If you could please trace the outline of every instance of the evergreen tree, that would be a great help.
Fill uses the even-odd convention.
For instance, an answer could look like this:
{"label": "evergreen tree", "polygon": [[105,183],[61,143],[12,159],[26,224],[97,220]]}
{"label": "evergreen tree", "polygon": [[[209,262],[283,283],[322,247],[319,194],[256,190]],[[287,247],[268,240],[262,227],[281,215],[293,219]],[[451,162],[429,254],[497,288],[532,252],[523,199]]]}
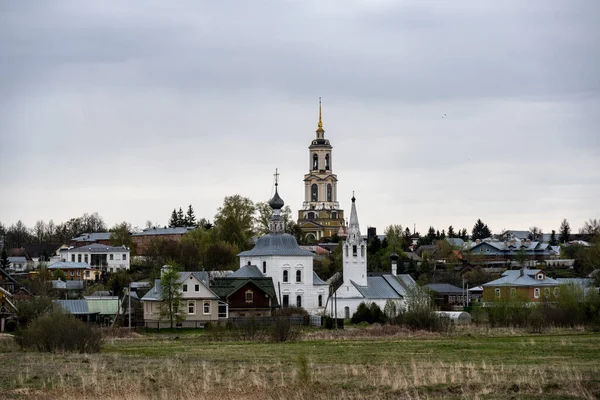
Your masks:
{"label": "evergreen tree", "polygon": [[0,268],[4,269],[5,270],[10,267],[10,263],[8,259],[8,254],[6,250],[7,249],[3,249],[0,255]]}
{"label": "evergreen tree", "polygon": [[465,241],[469,240],[469,236],[467,231],[464,227],[460,236],[462,240],[463,239]]}
{"label": "evergreen tree", "polygon": [[190,204],[187,211],[185,220],[186,222],[186,226],[195,226],[196,224],[196,218],[191,204]]}
{"label": "evergreen tree", "polygon": [[171,217],[171,218],[169,221],[169,227],[172,228],[177,227],[178,225],[178,218],[177,213],[175,209],[174,208]]}
{"label": "evergreen tree", "polygon": [[560,228],[559,242],[562,244],[568,242],[569,240],[571,230],[568,221],[565,219],[563,219]]}
{"label": "evergreen tree", "polygon": [[552,230],[549,242],[550,245],[554,246],[558,245],[558,239],[557,241],[556,231],[554,230]]}
{"label": "evergreen tree", "polygon": [[430,243],[435,239],[436,235],[436,234],[435,230],[433,226],[430,226],[428,232],[427,237]]}
{"label": "evergreen tree", "polygon": [[454,238],[455,236],[455,234],[454,229],[452,225],[451,224],[448,228],[448,231],[447,236],[450,238]]}
{"label": "evergreen tree", "polygon": [[487,238],[491,236],[491,231],[488,226],[481,221],[481,219],[478,219],[474,226],[472,230],[472,239],[474,240]]}
{"label": "evergreen tree", "polygon": [[177,227],[181,227],[185,226],[186,221],[184,212],[183,211],[181,207],[180,207],[177,213]]}
{"label": "evergreen tree", "polygon": [[441,239],[445,239],[446,237],[446,235],[445,230],[442,230],[440,237]]}
{"label": "evergreen tree", "polygon": [[441,239],[441,235],[439,230],[437,230],[436,233],[436,239],[439,239],[437,240]]}
{"label": "evergreen tree", "polygon": [[406,226],[405,232],[405,236],[407,239],[408,241],[408,239],[411,235],[410,229],[407,227]]}

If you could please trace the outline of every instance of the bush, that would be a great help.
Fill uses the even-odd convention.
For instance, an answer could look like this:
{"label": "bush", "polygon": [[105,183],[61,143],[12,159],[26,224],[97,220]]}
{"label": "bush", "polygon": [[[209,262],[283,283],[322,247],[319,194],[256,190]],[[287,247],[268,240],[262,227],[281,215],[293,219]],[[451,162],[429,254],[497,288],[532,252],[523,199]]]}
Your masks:
{"label": "bush", "polygon": [[385,315],[376,303],[372,303],[368,305],[362,301],[357,308],[357,311],[352,315],[351,322],[354,324],[358,324],[362,322],[366,322],[370,324],[375,323],[385,323]]}
{"label": "bush", "polygon": [[300,330],[298,326],[293,325],[290,318],[286,316],[277,316],[273,318],[273,323],[270,327],[270,335],[271,339],[275,342],[283,342],[296,340],[300,335]]}
{"label": "bush", "polygon": [[19,327],[24,328],[32,321],[39,316],[45,314],[51,309],[52,305],[51,299],[45,296],[37,296],[30,299],[31,300],[19,301],[17,304],[17,318]]}
{"label": "bush", "polygon": [[19,345],[24,349],[33,349],[42,352],[51,352],[62,351],[84,353],[95,353],[101,350],[103,343],[102,335],[99,329],[93,328],[76,319],[75,317],[69,314],[65,314],[62,310],[55,310],[50,313],[40,316],[35,319],[23,330],[18,332],[17,339]]}
{"label": "bush", "polygon": [[247,341],[258,340],[264,336],[265,329],[264,325],[259,322],[254,316],[250,316],[242,321],[239,325],[239,330],[240,338]]}

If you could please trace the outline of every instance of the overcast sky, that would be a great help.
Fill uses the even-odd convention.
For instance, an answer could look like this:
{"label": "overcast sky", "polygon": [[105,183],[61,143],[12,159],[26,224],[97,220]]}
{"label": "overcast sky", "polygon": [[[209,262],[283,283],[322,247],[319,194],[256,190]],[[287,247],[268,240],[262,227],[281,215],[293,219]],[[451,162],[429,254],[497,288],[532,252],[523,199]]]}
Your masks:
{"label": "overcast sky", "polygon": [[317,127],[318,99],[322,95],[325,136],[331,141],[340,205],[349,212],[351,191],[355,190],[361,227],[376,226],[379,232],[393,222],[425,232],[430,224],[439,229],[471,227],[479,217],[494,231],[540,226],[547,233],[567,217],[575,231],[589,218],[600,218],[600,0],[397,1],[168,1],[1,1],[0,8],[0,220],[7,226],[21,219],[30,227],[39,219],[59,221],[97,211],[109,225],[125,220],[143,228],[147,220],[166,225],[172,208],[192,204],[198,217],[213,218],[224,197],[237,193],[260,202],[271,197],[274,168],[281,170],[280,196],[295,211],[303,202],[303,175],[308,169],[308,147]]}

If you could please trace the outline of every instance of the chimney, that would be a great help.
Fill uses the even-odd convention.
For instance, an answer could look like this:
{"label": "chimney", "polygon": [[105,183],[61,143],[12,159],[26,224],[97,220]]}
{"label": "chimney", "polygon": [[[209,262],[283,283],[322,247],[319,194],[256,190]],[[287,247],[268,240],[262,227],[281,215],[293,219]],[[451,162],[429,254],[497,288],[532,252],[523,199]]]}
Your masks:
{"label": "chimney", "polygon": [[399,256],[396,254],[395,249],[394,250],[391,256],[390,255],[391,265],[391,272],[393,276],[397,276],[397,267]]}
{"label": "chimney", "polygon": [[476,239],[476,244],[480,244],[481,240],[480,239]]}
{"label": "chimney", "polygon": [[525,267],[522,267],[520,270],[520,275],[521,277],[525,275],[524,274]]}

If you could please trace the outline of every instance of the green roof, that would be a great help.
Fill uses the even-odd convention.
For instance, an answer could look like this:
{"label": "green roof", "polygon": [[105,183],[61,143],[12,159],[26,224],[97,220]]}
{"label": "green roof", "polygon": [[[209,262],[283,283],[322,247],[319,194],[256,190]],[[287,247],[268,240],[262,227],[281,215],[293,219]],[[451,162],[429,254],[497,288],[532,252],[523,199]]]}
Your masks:
{"label": "green roof", "polygon": [[118,312],[119,300],[117,299],[87,299],[88,309],[90,313],[98,313],[101,315],[114,315]]}
{"label": "green roof", "polygon": [[272,298],[272,306],[277,307],[279,306],[273,283],[272,278],[268,277],[260,278],[246,278],[227,277],[223,278],[215,278],[214,282],[211,286],[211,290],[219,296],[223,301],[229,296],[234,293],[246,284],[251,283],[267,294]]}

